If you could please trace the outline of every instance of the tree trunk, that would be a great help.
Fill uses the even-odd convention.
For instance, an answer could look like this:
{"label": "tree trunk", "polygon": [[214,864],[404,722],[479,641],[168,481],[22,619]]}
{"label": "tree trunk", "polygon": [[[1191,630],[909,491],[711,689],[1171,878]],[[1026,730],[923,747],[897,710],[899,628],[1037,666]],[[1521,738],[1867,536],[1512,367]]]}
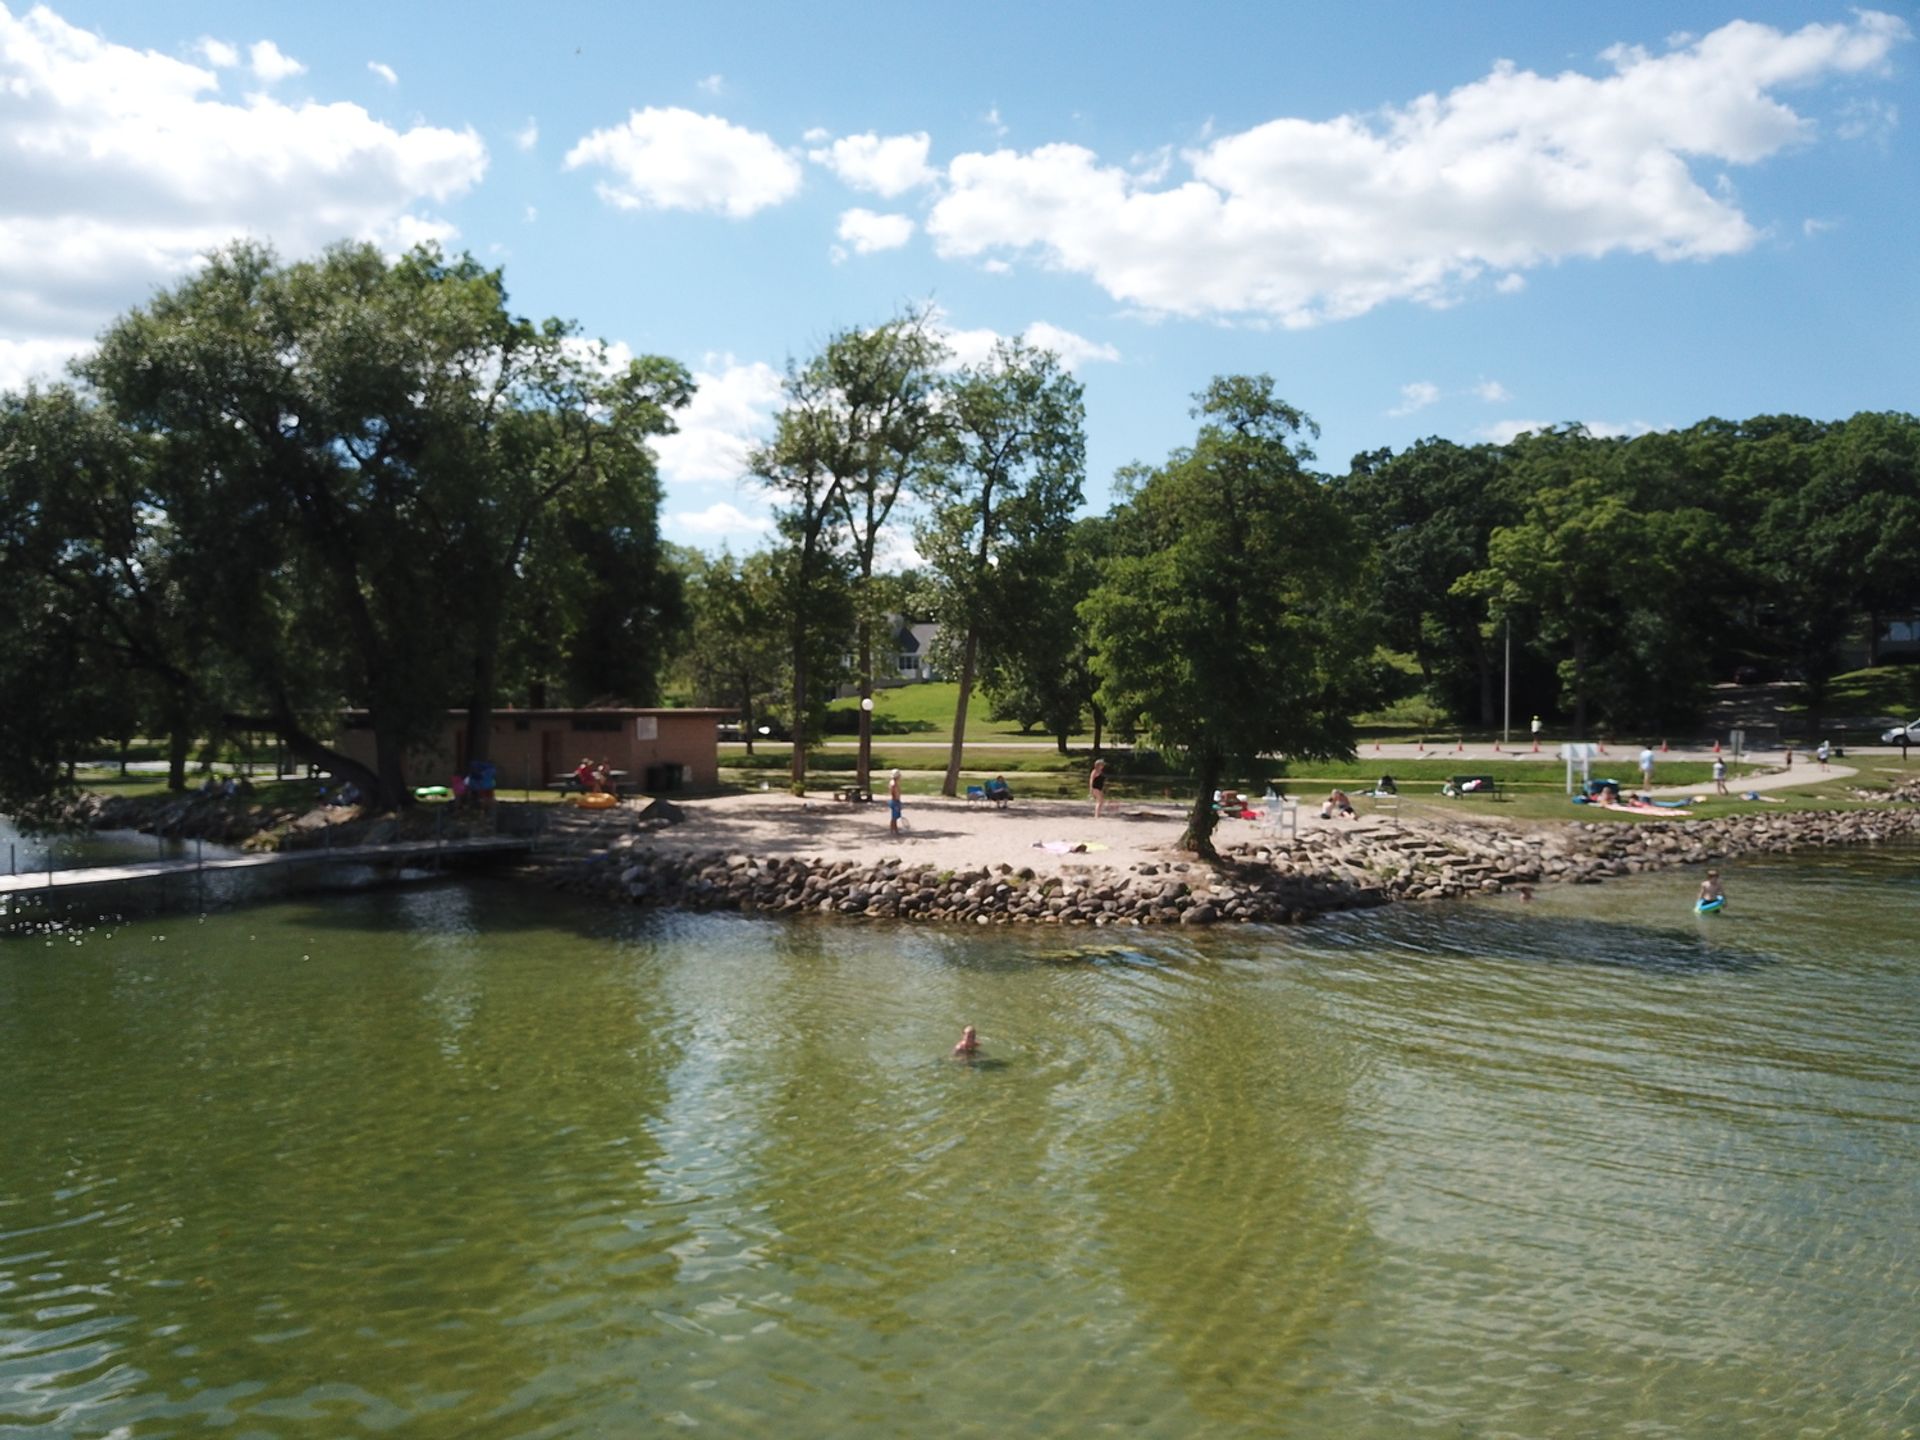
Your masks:
{"label": "tree trunk", "polygon": [[754,754],[754,735],[753,688],[750,676],[742,675],[739,679],[740,711],[742,718],[741,731],[744,742],[746,755],[751,758]]}
{"label": "tree trunk", "polygon": [[182,793],[186,788],[186,766],[192,740],[183,720],[177,719],[169,726],[168,749],[168,790]]}
{"label": "tree trunk", "polygon": [[870,574],[863,571],[859,613],[856,617],[857,651],[857,686],[860,703],[858,709],[858,752],[856,785],[863,794],[870,792],[872,666],[871,659],[871,624],[867,610]]}
{"label": "tree trunk", "polygon": [[369,796],[375,795],[379,788],[379,777],[372,769],[323,743],[302,728],[284,699],[274,706],[274,726],[288,753],[295,761],[323,770],[353,783]]}
{"label": "tree trunk", "polygon": [[1092,721],[1092,752],[1097,757],[1101,752],[1104,715],[1102,707],[1096,702],[1091,702],[1089,707]]}
{"label": "tree trunk", "polygon": [[795,795],[805,794],[806,750],[806,717],[807,669],[804,654],[804,636],[796,643],[793,664],[791,717],[792,752],[790,763],[790,788]]}
{"label": "tree trunk", "polygon": [[1498,723],[1496,702],[1495,671],[1490,653],[1484,637],[1477,637],[1475,647],[1475,661],[1478,681],[1480,722],[1483,728],[1493,729]]}
{"label": "tree trunk", "polygon": [[1865,649],[1865,662],[1868,667],[1876,667],[1880,664],[1879,651],[1879,643],[1882,626],[1879,611],[1870,609],[1867,618]]}
{"label": "tree trunk", "polygon": [[1222,762],[1218,756],[1208,753],[1195,755],[1197,791],[1186,829],[1178,841],[1178,848],[1192,852],[1205,860],[1218,859],[1211,838],[1217,819],[1212,797],[1217,788],[1222,769]]}
{"label": "tree trunk", "polygon": [[491,651],[483,651],[474,657],[473,689],[467,706],[467,753],[469,762],[491,759],[492,712],[495,680],[495,662]]}
{"label": "tree trunk", "polygon": [[964,736],[977,659],[978,637],[977,629],[970,626],[966,633],[949,759],[941,794],[952,799],[958,795],[958,782],[964,754]]}
{"label": "tree trunk", "polygon": [[405,770],[406,748],[397,734],[376,725],[374,733],[376,752],[376,788],[371,793],[373,806],[377,811],[397,810],[411,804],[412,798]]}
{"label": "tree trunk", "polygon": [[1587,645],[1584,633],[1576,632],[1572,638],[1572,676],[1574,696],[1574,711],[1573,720],[1575,740],[1585,741],[1587,735],[1588,704],[1586,690],[1586,667]]}

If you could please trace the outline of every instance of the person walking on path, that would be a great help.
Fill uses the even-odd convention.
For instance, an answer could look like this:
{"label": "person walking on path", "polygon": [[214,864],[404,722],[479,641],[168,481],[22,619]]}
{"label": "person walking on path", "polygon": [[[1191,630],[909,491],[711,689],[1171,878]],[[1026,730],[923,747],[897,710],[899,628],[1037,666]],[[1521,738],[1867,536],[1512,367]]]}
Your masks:
{"label": "person walking on path", "polygon": [[1831,746],[1824,738],[1819,744],[1815,752],[1820,768],[1824,773],[1828,768],[1828,764],[1831,754]]}
{"label": "person walking on path", "polygon": [[1726,783],[1726,764],[1723,757],[1716,756],[1713,762],[1713,777],[1718,794],[1724,795],[1729,794]]}
{"label": "person walking on path", "polygon": [[1107,780],[1105,759],[1101,758],[1094,761],[1089,778],[1089,794],[1095,805],[1096,819],[1103,814]]}
{"label": "person walking on path", "polygon": [[898,838],[903,814],[902,791],[901,787],[902,773],[900,769],[896,768],[891,771],[888,793],[890,837]]}
{"label": "person walking on path", "polygon": [[1643,779],[1643,788],[1651,789],[1655,764],[1655,756],[1650,746],[1645,746],[1640,753],[1638,763]]}

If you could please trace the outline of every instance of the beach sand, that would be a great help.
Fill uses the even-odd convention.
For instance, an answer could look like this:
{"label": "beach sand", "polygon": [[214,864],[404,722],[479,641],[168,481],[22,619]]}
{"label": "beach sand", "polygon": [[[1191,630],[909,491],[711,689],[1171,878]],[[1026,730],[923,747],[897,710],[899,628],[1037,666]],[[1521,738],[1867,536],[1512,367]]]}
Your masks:
{"label": "beach sand", "polygon": [[[1185,824],[1186,806],[1172,803],[1109,802],[1105,816],[1095,819],[1091,802],[1053,799],[1015,800],[1006,809],[945,797],[912,795],[905,801],[903,834],[890,838],[886,801],[851,805],[826,795],[802,799],[780,791],[674,801],[687,817],[685,823],[650,830],[650,845],[664,852],[728,851],[768,859],[797,858],[868,865],[893,856],[908,864],[958,871],[1006,864],[1044,874],[1096,865],[1124,871],[1136,863],[1192,862],[1196,857],[1175,848]],[[1216,849],[1270,838],[1264,828],[1252,821],[1223,818],[1213,835]],[[1367,815],[1356,821],[1320,821],[1316,805],[1300,809],[1300,830],[1322,827],[1365,830],[1380,822]],[[607,813],[608,826],[624,828],[632,815],[624,810]],[[1053,841],[1088,849],[1066,853],[1036,847]]]}

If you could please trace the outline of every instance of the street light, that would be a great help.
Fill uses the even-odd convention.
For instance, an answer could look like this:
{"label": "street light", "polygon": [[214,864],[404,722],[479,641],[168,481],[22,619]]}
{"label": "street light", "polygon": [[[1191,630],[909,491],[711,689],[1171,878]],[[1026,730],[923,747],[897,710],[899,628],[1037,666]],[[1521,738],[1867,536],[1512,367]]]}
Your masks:
{"label": "street light", "polygon": [[865,696],[860,700],[859,747],[857,786],[863,795],[869,793],[871,738],[871,719],[874,703],[871,696]]}

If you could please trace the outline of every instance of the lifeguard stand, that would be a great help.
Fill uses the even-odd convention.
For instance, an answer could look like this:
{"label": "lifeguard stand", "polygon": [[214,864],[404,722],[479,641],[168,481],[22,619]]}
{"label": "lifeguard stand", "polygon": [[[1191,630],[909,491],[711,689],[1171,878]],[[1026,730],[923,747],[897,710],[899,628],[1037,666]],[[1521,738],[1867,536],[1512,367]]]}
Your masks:
{"label": "lifeguard stand", "polygon": [[1597,752],[1597,745],[1589,742],[1567,742],[1560,746],[1560,756],[1566,763],[1566,793],[1570,796],[1575,793],[1575,766],[1579,767],[1580,792],[1585,793],[1586,785],[1591,777],[1591,762]]}

